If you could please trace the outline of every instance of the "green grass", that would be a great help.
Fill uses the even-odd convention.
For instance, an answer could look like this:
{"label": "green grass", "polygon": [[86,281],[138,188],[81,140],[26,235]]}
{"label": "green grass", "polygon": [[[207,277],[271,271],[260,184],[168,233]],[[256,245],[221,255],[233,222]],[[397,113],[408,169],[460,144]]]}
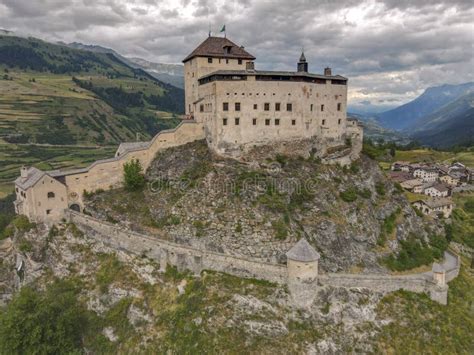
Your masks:
{"label": "green grass", "polygon": [[453,198],[455,203],[455,208],[452,214],[452,224],[446,227],[450,238],[456,241],[464,244],[471,248],[474,248],[474,212],[470,206],[474,203],[474,193],[463,193],[461,194],[455,194]]}

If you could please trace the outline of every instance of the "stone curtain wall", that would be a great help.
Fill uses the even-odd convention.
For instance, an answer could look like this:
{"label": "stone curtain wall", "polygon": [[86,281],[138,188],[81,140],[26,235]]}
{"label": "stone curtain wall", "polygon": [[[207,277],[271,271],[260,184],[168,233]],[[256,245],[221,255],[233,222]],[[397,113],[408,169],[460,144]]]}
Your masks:
{"label": "stone curtain wall", "polygon": [[[176,266],[180,270],[190,270],[196,274],[206,269],[230,274],[238,277],[255,278],[282,284],[289,283],[289,287],[295,301],[298,305],[305,306],[311,303],[316,296],[320,286],[326,286],[352,288],[365,288],[378,292],[386,293],[396,291],[401,289],[418,293],[427,292],[433,300],[443,304],[447,304],[447,285],[440,287],[434,283],[432,272],[404,275],[353,274],[331,273],[319,275],[315,281],[307,283],[300,282],[296,280],[288,280],[287,265],[265,262],[260,259],[235,256],[213,252],[171,242],[137,233],[74,211],[68,211],[69,219],[81,229],[87,232],[88,236],[111,247],[116,250],[141,255],[145,255],[156,260],[160,263],[160,269],[165,270],[168,264]],[[460,257],[452,252],[446,251],[445,256],[446,283],[450,281],[459,275],[460,265]]]}
{"label": "stone curtain wall", "polygon": [[119,227],[73,211],[68,211],[70,220],[96,240],[101,242],[115,249],[139,255],[145,255],[158,261],[161,269],[165,269],[167,264],[177,266],[179,270],[188,269],[198,274],[205,269],[222,272],[241,277],[262,279],[282,284],[286,282],[287,276],[286,265],[269,263],[256,259],[233,256],[212,252],[170,242],[131,231]]}

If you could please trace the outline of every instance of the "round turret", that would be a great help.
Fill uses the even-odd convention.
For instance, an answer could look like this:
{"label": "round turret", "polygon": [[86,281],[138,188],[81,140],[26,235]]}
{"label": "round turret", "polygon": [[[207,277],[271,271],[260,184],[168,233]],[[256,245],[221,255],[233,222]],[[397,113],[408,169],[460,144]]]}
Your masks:
{"label": "round turret", "polygon": [[318,277],[318,263],[320,256],[318,252],[303,238],[298,241],[286,254],[287,258],[288,280],[290,283],[295,282],[312,282]]}

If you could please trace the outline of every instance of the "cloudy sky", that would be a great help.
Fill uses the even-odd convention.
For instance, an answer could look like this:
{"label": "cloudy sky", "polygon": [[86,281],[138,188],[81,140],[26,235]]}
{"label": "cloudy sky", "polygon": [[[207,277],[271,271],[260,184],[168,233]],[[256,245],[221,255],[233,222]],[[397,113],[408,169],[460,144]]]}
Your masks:
{"label": "cloudy sky", "polygon": [[209,23],[215,34],[226,23],[227,36],[257,57],[257,68],[293,70],[303,47],[312,72],[321,72],[326,65],[332,67],[334,72],[349,77],[351,107],[394,106],[409,101],[421,93],[425,87],[448,83],[455,84],[474,80],[474,0],[383,0],[379,1],[327,0],[240,0],[236,1],[208,0],[0,0],[0,28],[49,40],[103,45],[114,49],[125,56],[136,56],[156,62],[178,63],[207,36]]}

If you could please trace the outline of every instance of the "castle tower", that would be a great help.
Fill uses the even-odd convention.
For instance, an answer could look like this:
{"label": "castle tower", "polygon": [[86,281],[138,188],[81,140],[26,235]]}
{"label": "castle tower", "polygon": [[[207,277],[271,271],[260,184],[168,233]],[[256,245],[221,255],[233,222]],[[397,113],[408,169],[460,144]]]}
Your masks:
{"label": "castle tower", "polygon": [[305,57],[304,52],[303,50],[302,52],[299,61],[297,65],[297,71],[299,72],[303,72],[307,73],[308,71],[308,64]]}
{"label": "castle tower", "polygon": [[448,286],[446,283],[446,271],[442,264],[437,263],[433,263],[432,269],[434,286],[430,288],[430,298],[435,301],[443,305],[446,305],[448,300]]}
{"label": "castle tower", "polygon": [[246,51],[243,46],[239,46],[228,39],[224,37],[219,37],[209,36],[193,51],[183,60],[184,66],[185,92],[185,113],[194,118],[201,112],[199,102],[202,98],[199,94],[199,79],[211,73],[218,71],[230,70],[234,71],[239,70],[246,70],[248,62],[255,60],[255,57]]}
{"label": "castle tower", "polygon": [[442,286],[446,285],[445,270],[443,266],[438,263],[433,263],[432,271],[433,273],[433,280],[437,286]]}
{"label": "castle tower", "polygon": [[320,256],[318,252],[302,237],[286,254],[287,258],[288,286],[294,302],[298,307],[306,307],[310,305],[313,300],[316,293],[314,282],[318,276],[318,263]]}

